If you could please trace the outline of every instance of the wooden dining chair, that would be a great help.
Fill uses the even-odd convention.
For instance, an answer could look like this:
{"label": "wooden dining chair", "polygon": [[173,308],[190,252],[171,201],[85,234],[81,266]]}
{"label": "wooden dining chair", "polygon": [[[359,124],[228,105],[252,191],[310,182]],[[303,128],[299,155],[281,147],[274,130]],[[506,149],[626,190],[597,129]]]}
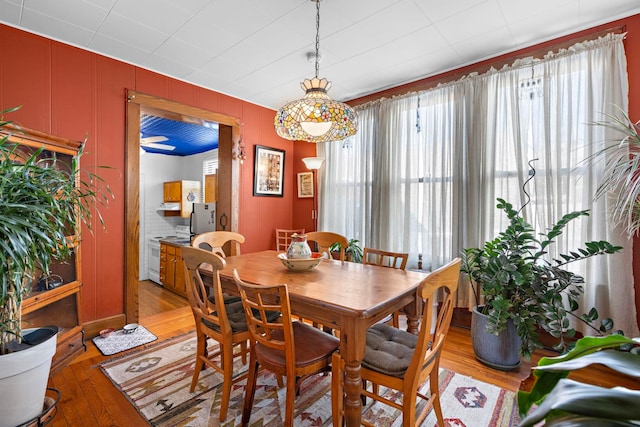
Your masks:
{"label": "wooden dining chair", "polygon": [[348,245],[348,239],[345,237],[337,233],[320,231],[310,232],[306,233],[308,242],[315,242],[317,252],[326,253],[329,258],[331,258],[331,254],[329,248],[333,243],[340,243],[340,251],[339,260],[345,261],[345,249]]}
{"label": "wooden dining chair", "polygon": [[[300,321],[292,321],[287,284],[271,285],[252,285],[242,281],[235,269],[234,278],[240,293],[252,339],[250,350],[249,372],[242,419],[242,426],[248,425],[252,410],[256,386],[258,367],[261,366],[279,377],[286,376],[285,426],[293,426],[295,396],[298,392],[301,381],[313,374],[330,371],[331,356],[339,346],[339,339]],[[265,314],[269,311],[280,311],[282,315],[280,322],[269,321]]]}
{"label": "wooden dining chair", "polygon": [[[222,396],[220,407],[220,421],[224,421],[227,414],[232,384],[247,377],[246,373],[234,378],[233,373],[233,364],[236,357],[242,357],[242,363],[246,365],[246,356],[248,352],[247,342],[251,337],[241,301],[237,300],[225,303],[220,280],[219,271],[225,268],[226,263],[220,256],[207,250],[186,246],[181,248],[181,254],[184,261],[187,294],[195,321],[197,340],[196,361],[190,391],[193,392],[197,383],[200,371],[209,366],[223,375]],[[213,268],[211,293],[203,280],[200,269],[204,264]],[[218,342],[220,348],[213,354],[207,354],[207,338],[211,338]],[[215,362],[216,356],[220,356],[220,363]],[[240,351],[235,351],[238,346]]]}
{"label": "wooden dining chair", "polygon": [[288,248],[291,242],[291,236],[294,234],[305,234],[305,228],[297,229],[280,229],[276,228],[275,233],[276,231],[276,250],[280,252],[283,251],[287,251]]}
{"label": "wooden dining chair", "polygon": [[[445,425],[442,413],[439,394],[439,362],[443,344],[448,332],[453,311],[454,295],[457,290],[460,273],[460,258],[456,258],[448,264],[436,270],[423,279],[418,288],[418,296],[425,300],[421,325],[417,336],[386,324],[376,324],[366,331],[366,350],[361,369],[361,379],[373,383],[372,391],[364,387],[360,390],[362,395],[391,406],[402,411],[404,427],[420,426],[432,407],[435,411],[439,427]],[[344,373],[344,362],[337,351],[332,358],[332,418],[334,426],[342,426],[344,391],[343,381]],[[377,391],[383,390],[379,385],[402,392],[402,402],[398,403],[378,394]],[[433,333],[432,331],[434,301],[441,293],[443,297]],[[428,377],[429,381],[430,397],[418,392]],[[417,415],[417,396],[427,402]],[[364,420],[363,425],[374,426]]]}
{"label": "wooden dining chair", "polygon": [[[408,259],[408,253],[400,253],[365,247],[363,250],[362,264],[382,266],[381,267],[393,268],[405,270]],[[399,328],[399,317],[403,312],[401,309],[392,314],[391,320],[394,327]]]}
{"label": "wooden dining chair", "polygon": [[[213,252],[224,258],[227,256],[240,255],[240,244],[245,243],[245,237],[240,233],[228,231],[212,231],[196,235],[193,240],[191,246],[198,248],[205,249]],[[225,252],[224,248],[227,243],[229,243],[228,252]]]}

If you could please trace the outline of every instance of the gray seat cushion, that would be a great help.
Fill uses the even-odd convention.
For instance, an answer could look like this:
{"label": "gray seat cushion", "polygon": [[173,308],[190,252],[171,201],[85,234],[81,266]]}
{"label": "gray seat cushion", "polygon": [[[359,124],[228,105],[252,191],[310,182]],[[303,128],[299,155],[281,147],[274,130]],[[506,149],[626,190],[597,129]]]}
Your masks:
{"label": "gray seat cushion", "polygon": [[[246,318],[241,300],[228,302],[225,297],[225,305],[228,319],[233,333],[247,331],[248,329]],[[281,314],[278,312],[268,311],[267,314],[268,321],[272,322],[279,318]],[[212,329],[218,331],[221,329],[216,325],[203,319],[203,323]],[[215,311],[213,314],[216,315]]]}
{"label": "gray seat cushion", "polygon": [[376,324],[367,330],[366,335],[366,352],[362,364],[364,367],[389,375],[399,377],[403,377],[410,363],[413,356],[417,341],[417,336],[405,331],[398,329],[386,324]]}

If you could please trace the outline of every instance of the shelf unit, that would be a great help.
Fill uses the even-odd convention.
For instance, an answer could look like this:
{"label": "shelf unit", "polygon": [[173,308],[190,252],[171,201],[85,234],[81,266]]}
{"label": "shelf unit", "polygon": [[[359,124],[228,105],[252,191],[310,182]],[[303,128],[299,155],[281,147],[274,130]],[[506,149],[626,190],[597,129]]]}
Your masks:
{"label": "shelf unit", "polygon": [[[57,344],[56,352],[52,361],[51,374],[55,374],[74,359],[77,355],[85,351],[84,332],[81,315],[81,256],[80,245],[75,235],[69,235],[68,242],[75,242],[72,256],[66,260],[52,263],[50,274],[61,278],[61,284],[49,290],[38,290],[37,284],[39,277],[34,278],[31,294],[22,301],[22,329],[54,325],[58,327]],[[82,142],[62,138],[22,127],[18,129],[10,125],[1,130],[0,134],[8,136],[8,142],[17,145],[15,154],[17,162],[31,155],[40,148],[45,148],[40,157],[43,162],[54,159],[50,167],[68,167],[81,148]]]}

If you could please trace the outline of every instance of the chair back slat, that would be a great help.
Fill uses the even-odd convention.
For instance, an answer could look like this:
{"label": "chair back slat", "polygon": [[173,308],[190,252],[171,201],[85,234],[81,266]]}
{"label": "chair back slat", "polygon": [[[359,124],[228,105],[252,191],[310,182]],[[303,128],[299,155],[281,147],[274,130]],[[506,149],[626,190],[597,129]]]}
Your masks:
{"label": "chair back slat", "polygon": [[[181,248],[181,253],[185,266],[185,278],[187,295],[194,315],[197,319],[204,319],[208,322],[218,326],[223,334],[232,333],[232,328],[227,316],[219,273],[219,270],[225,269],[226,263],[221,257],[216,254],[203,249],[185,246]],[[206,286],[200,268],[205,265],[209,265],[212,269],[212,279],[213,283],[210,287]],[[211,295],[209,295],[208,289],[211,289]]]}
{"label": "chair back slat", "polygon": [[363,250],[362,264],[374,265],[391,268],[395,268],[405,270],[408,259],[408,253],[400,253],[365,247]]}
{"label": "chair back slat", "polygon": [[191,244],[192,247],[208,250],[224,258],[228,256],[240,255],[240,244],[245,243],[245,237],[240,233],[228,231],[212,231],[196,235]]}
{"label": "chair back slat", "polygon": [[[293,338],[293,331],[289,298],[288,290],[286,284],[268,285],[252,285],[241,280],[235,269],[233,275],[243,303],[248,327],[253,339],[264,346],[285,352],[289,356],[293,357],[295,353]],[[279,312],[283,315],[277,321],[270,321],[267,312]]]}
{"label": "chair back slat", "polygon": [[[430,371],[429,366],[437,362],[445,339],[449,329],[453,312],[454,298],[458,287],[461,259],[457,258],[449,263],[430,273],[421,283],[418,289],[418,297],[424,300],[424,304],[417,346],[411,363],[404,378],[419,378],[424,382]],[[433,314],[439,297],[441,298],[438,315],[434,326]]]}
{"label": "chair back slat", "polygon": [[340,234],[331,232],[318,231],[316,232],[310,232],[306,233],[308,242],[315,242],[318,252],[322,253],[326,253],[329,258],[331,258],[331,254],[329,250],[329,247],[336,242],[341,244],[339,260],[344,261],[345,259],[345,249],[348,245],[348,239]]}
{"label": "chair back slat", "polygon": [[305,228],[295,229],[278,229],[278,227],[275,231],[276,237],[276,251],[287,251],[288,248],[291,242],[291,236],[294,234],[305,234]]}

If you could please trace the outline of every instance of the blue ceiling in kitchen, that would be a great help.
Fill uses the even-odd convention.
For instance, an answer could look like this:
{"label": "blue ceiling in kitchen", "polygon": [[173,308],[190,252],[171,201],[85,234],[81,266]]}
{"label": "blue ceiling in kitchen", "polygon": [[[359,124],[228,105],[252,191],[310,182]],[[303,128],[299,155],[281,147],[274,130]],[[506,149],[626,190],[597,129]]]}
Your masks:
{"label": "blue ceiling in kitchen", "polygon": [[179,156],[185,156],[202,153],[218,147],[218,124],[214,123],[206,122],[201,125],[197,124],[157,117],[152,115],[142,114],[140,122],[141,142],[141,147],[145,152]]}

